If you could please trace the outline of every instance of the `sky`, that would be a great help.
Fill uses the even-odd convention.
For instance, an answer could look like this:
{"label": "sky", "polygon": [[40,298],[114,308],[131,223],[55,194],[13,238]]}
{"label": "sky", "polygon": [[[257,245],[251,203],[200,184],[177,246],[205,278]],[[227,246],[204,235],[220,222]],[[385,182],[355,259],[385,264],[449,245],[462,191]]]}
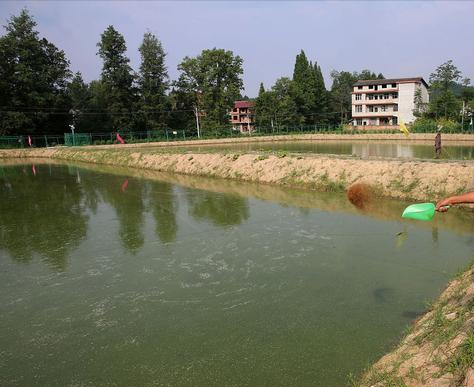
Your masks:
{"label": "sky", "polygon": [[472,25],[474,2],[464,1],[275,1],[268,0],[252,1],[235,0],[231,1],[70,1],[20,1],[0,1],[0,15],[3,27],[12,15],[17,15],[25,6],[36,19],[38,32],[65,52],[74,72],[80,71],[85,81],[99,79],[102,64],[96,46],[101,34],[109,25],[113,25],[125,38],[132,67],[137,72],[140,62],[138,48],[145,32],[150,31],[161,41],[167,54],[166,62],[171,80],[176,79],[179,74],[177,67],[185,56],[197,56],[203,49],[224,48],[243,58],[245,94],[251,97],[257,96],[260,81],[269,89],[280,76],[292,76],[295,57],[303,48],[309,60],[315,61],[321,66],[327,87],[331,86],[331,70],[358,71],[369,69],[388,78],[423,76],[428,81],[430,74],[441,64],[451,59],[464,75],[474,81],[474,29]]}

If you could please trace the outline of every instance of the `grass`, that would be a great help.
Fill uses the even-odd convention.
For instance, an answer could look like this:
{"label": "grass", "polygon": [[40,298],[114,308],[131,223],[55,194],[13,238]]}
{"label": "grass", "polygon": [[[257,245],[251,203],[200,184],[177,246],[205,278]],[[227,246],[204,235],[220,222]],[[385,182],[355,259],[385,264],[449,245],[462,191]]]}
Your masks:
{"label": "grass", "polygon": [[447,371],[455,376],[456,385],[461,387],[464,383],[465,377],[467,370],[472,367],[474,363],[474,334],[471,334],[463,343],[457,350],[454,356],[448,364]]}

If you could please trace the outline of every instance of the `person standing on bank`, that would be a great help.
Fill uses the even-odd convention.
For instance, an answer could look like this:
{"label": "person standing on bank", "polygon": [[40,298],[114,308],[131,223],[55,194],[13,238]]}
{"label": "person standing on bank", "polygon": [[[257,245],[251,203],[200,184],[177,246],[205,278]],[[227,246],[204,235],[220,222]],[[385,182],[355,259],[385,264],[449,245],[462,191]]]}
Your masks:
{"label": "person standing on bank", "polygon": [[435,150],[436,158],[440,158],[441,154],[441,147],[442,149],[441,140],[441,125],[438,125],[437,129],[437,133],[435,139],[435,146],[434,144]]}

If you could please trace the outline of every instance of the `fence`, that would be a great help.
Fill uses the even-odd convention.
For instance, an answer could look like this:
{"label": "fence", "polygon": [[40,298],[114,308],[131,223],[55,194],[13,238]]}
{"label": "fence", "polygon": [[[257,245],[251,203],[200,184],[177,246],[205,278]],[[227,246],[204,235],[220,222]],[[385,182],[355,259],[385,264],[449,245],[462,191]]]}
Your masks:
{"label": "fence", "polygon": [[[351,126],[315,125],[300,125],[298,126],[288,126],[258,127],[250,133],[241,133],[230,128],[225,128],[202,131],[199,139],[233,138],[244,137],[255,137],[269,135],[275,136],[279,135],[313,133],[345,133],[349,134],[372,133],[399,133],[399,130],[393,127],[360,130]],[[60,145],[72,146],[117,144],[116,133],[74,133],[76,134],[66,133],[62,135],[38,135],[0,136],[0,148],[22,148],[29,147],[28,137],[31,138],[31,147],[48,147]],[[141,143],[163,141],[173,141],[198,140],[196,129],[176,130],[164,129],[162,130],[133,132],[129,131],[120,132],[120,136],[128,143]],[[467,124],[462,129],[460,125],[455,127],[443,128],[443,133],[474,133],[473,129]],[[415,126],[409,130],[415,133],[424,133],[435,132],[437,128],[425,126],[421,127]]]}

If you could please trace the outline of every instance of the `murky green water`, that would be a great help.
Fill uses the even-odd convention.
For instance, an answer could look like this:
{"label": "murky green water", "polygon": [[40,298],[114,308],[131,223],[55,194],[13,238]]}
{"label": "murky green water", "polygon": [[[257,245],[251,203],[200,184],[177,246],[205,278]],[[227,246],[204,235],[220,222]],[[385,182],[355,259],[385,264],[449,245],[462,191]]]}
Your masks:
{"label": "murky green water", "polygon": [[[293,191],[224,181],[166,177],[159,181],[91,171],[73,166],[29,165],[0,168],[0,386],[342,386],[350,373],[356,373],[396,343],[408,323],[424,309],[426,301],[435,298],[452,275],[469,261],[474,247],[474,216],[452,210],[432,223],[403,222],[399,215],[405,203],[381,202],[368,214],[357,212],[342,196]],[[198,189],[204,184],[213,191]]]}
{"label": "murky green water", "polygon": [[[282,141],[276,142],[267,142],[243,143],[199,146],[197,145],[184,148],[179,147],[177,149],[201,152],[231,151],[238,152],[261,151],[283,151],[295,153],[333,154],[355,156],[364,158],[369,157],[410,158],[431,159],[435,158],[434,144],[422,144],[405,141],[401,142],[357,141],[352,142],[346,141],[327,141],[323,142],[311,141],[294,141],[290,142]],[[441,159],[470,160],[474,159],[474,146],[462,145],[444,145],[442,149]],[[161,148],[151,147],[147,151],[160,151]]]}

